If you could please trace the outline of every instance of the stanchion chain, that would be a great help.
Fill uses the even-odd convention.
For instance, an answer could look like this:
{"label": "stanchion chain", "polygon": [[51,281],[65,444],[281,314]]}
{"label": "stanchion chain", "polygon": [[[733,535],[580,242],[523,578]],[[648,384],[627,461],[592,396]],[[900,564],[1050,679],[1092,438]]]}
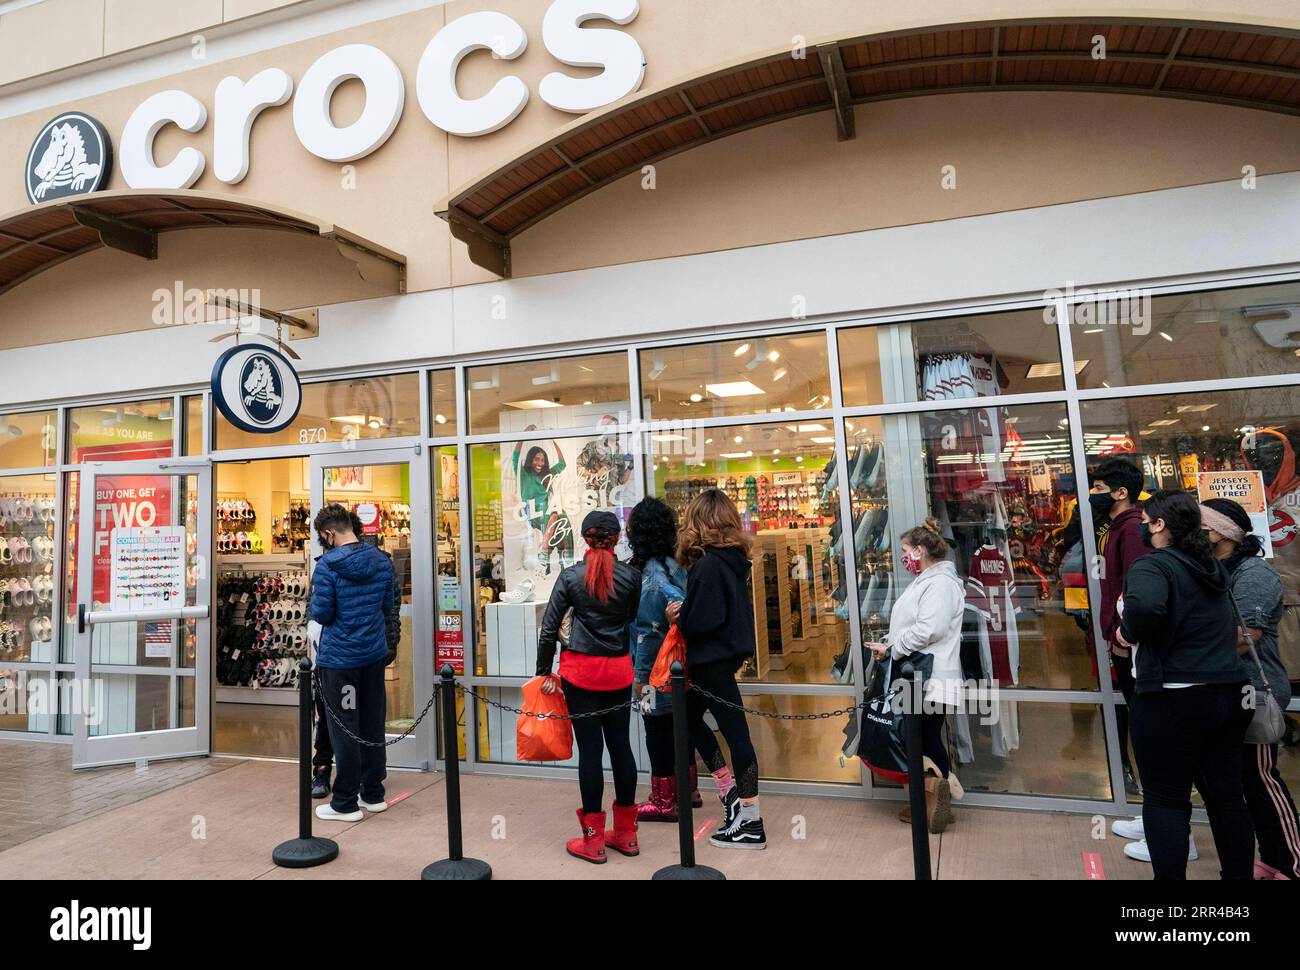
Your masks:
{"label": "stanchion chain", "polygon": [[867,707],[867,703],[863,702],[848,708],[809,714],[785,714],[748,708],[734,703],[713,694],[694,683],[688,683],[687,690],[695,692],[719,704],[742,712],[748,715],[778,720],[797,721],[806,721],[826,719],[847,716]]}
{"label": "stanchion chain", "polygon": [[585,718],[600,717],[626,708],[630,708],[638,704],[635,699],[610,707],[594,711],[575,714],[544,714],[513,707],[487,697],[460,683],[461,688],[465,694],[473,697],[492,707],[523,716],[536,718],[540,720],[552,719],[561,720],[577,720]]}
{"label": "stanchion chain", "polygon": [[365,747],[378,748],[394,745],[408,737],[413,733],[432,708],[438,693],[437,689],[433,690],[427,703],[411,725],[406,731],[390,740],[379,742],[369,741],[358,736],[344,724],[331,706],[321,683],[317,671],[312,670],[312,686],[320,698],[328,716],[344,735],[353,741]]}

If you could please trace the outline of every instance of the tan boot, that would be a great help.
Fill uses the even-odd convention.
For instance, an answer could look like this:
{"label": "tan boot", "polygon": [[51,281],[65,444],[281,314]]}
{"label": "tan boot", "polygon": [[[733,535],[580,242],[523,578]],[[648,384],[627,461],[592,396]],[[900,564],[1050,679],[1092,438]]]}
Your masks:
{"label": "tan boot", "polygon": [[925,779],[925,788],[928,831],[932,834],[940,834],[950,825],[956,823],[951,808],[952,793],[949,781],[943,778],[931,776]]}

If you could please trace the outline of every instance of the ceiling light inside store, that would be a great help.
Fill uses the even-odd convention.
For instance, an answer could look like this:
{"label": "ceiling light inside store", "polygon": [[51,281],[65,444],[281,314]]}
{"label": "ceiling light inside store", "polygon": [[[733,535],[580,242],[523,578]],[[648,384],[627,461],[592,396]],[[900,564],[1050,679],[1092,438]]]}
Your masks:
{"label": "ceiling light inside store", "polygon": [[737,444],[742,443],[744,437],[740,435],[735,435],[732,441]]}
{"label": "ceiling light inside store", "polygon": [[700,403],[703,399],[703,395],[697,392],[690,395],[690,401],[693,403]]}
{"label": "ceiling light inside store", "polygon": [[377,430],[383,427],[383,423],[380,419],[372,418],[367,423],[368,427],[373,430]]}
{"label": "ceiling light inside store", "polygon": [[753,453],[752,451],[748,451],[741,453],[723,453],[719,456],[723,459],[743,459],[752,457]]}
{"label": "ceiling light inside store", "polygon": [[1174,338],[1168,333],[1164,331],[1160,331],[1159,334],[1162,338],[1168,341],[1173,342]]}
{"label": "ceiling light inside store", "polygon": [[665,433],[651,435],[652,440],[659,442],[681,441],[688,440],[685,436],[677,434]]}
{"label": "ceiling light inside store", "polygon": [[750,350],[750,345],[748,343],[744,343],[737,347],[733,354],[737,358],[742,356]]}
{"label": "ceiling light inside store", "polygon": [[439,413],[434,416],[435,423],[439,424],[443,424],[447,423],[447,419],[445,415]]}
{"label": "ceiling light inside store", "polygon": [[336,423],[360,426],[367,423],[367,416],[363,415],[345,415],[343,416],[335,416],[330,418],[331,421]]}
{"label": "ceiling light inside store", "polygon": [[1104,332],[1104,328],[1099,327],[1097,328],[1091,328],[1081,331],[1085,334],[1095,334]]}
{"label": "ceiling light inside store", "polygon": [[776,361],[780,359],[780,355],[778,351],[772,350],[767,355],[767,359],[771,362],[775,363]]}
{"label": "ceiling light inside store", "polygon": [[773,378],[774,381],[781,381],[788,373],[786,368],[782,367],[777,369],[774,373]]}
{"label": "ceiling light inside store", "polygon": [[804,460],[804,456],[800,455],[795,458],[796,463],[802,463]]}
{"label": "ceiling light inside store", "polygon": [[590,406],[594,403],[593,402],[589,400],[583,402],[584,406]]}
{"label": "ceiling light inside store", "polygon": [[518,401],[510,402],[505,402],[505,406],[522,410],[526,410],[548,408],[558,408],[562,406],[558,403],[553,401],[542,399],[530,399]]}
{"label": "ceiling light inside store", "polygon": [[1211,403],[1209,404],[1185,405],[1176,406],[1177,413],[1201,413],[1217,407],[1218,403]]}
{"label": "ceiling light inside store", "polygon": [[824,437],[814,437],[810,439],[813,443],[820,444],[834,444],[834,437],[822,436]]}
{"label": "ceiling light inside store", "polygon": [[773,454],[776,455],[780,455],[781,453],[781,448],[777,448],[773,450]]}
{"label": "ceiling light inside store", "polygon": [[715,383],[704,385],[707,391],[717,397],[723,398],[758,395],[767,393],[749,381],[743,379],[742,381]]}
{"label": "ceiling light inside store", "polygon": [[1211,426],[1207,424],[1208,425],[1203,425],[1201,429],[1204,432],[1208,432],[1211,430]]}
{"label": "ceiling light inside store", "polygon": [[[1058,362],[1056,363],[1042,363],[1031,365],[1026,374],[1027,379],[1033,379],[1062,376],[1064,367]],[[1082,372],[1091,361],[1086,359],[1077,361],[1074,366],[1076,375]]]}

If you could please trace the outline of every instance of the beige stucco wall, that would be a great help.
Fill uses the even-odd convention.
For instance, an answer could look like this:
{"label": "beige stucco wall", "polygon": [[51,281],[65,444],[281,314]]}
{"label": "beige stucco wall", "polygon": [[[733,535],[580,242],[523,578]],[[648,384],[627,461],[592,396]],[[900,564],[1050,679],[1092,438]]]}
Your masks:
{"label": "beige stucco wall", "polygon": [[[739,135],[661,162],[656,192],[646,194],[634,177],[597,192],[517,238],[515,272],[524,275],[939,219],[1239,177],[1242,165],[1254,165],[1259,174],[1300,169],[1299,121],[1275,114],[1192,103],[1125,96],[990,93],[913,99],[861,107],[856,140],[838,144],[829,114],[813,115]],[[131,111],[148,95],[172,87],[190,92],[211,108],[214,85],[230,73],[246,78],[266,66],[282,67],[298,81],[316,57],[344,43],[374,43],[401,67],[408,89],[403,119],[385,147],[354,164],[356,188],[350,188],[343,167],[310,156],[293,135],[290,105],[266,110],[253,129],[251,174],[236,187],[222,184],[208,170],[193,188],[235,194],[305,212],[358,233],[407,255],[410,292],[488,280],[432,212],[441,198],[575,121],[537,98],[537,81],[559,66],[540,41],[545,0],[462,0],[80,99],[71,105],[102,120],[116,139]],[[710,70],[784,50],[796,34],[814,42],[926,26],[1031,16],[1160,16],[1300,28],[1300,5],[1291,0],[1148,0],[1140,10],[1114,0],[1081,3],[969,0],[914,0],[867,4],[837,0],[642,0],[641,16],[627,28],[647,53],[644,94]],[[294,305],[356,299],[367,291],[333,256],[303,271],[301,257],[252,260],[219,244],[224,232],[164,236],[163,259],[147,264],[111,253],[67,264],[0,297],[0,346],[149,327],[141,298],[178,278],[238,276]],[[526,55],[505,65],[482,51],[466,59],[459,76],[464,96],[482,94],[506,70],[523,78],[533,93],[526,110],[502,131],[477,139],[449,138],[424,119],[414,92],[416,65],[426,43],[448,20],[482,8],[515,16],[530,36]],[[26,207],[21,175],[31,138],[58,109],[56,105],[0,122],[0,213]],[[212,119],[196,136],[169,127],[157,139],[156,153],[163,161],[185,144],[211,152]],[[111,18],[120,15],[113,0],[47,0],[25,10],[35,18],[69,3],[85,3]],[[359,85],[349,84],[335,97],[335,121],[344,122],[360,109]],[[222,17],[246,16],[283,3],[224,0]],[[171,6],[189,24],[213,15],[213,0]],[[0,56],[21,46],[8,15],[0,20]],[[958,190],[940,189],[938,167],[957,165]],[[144,21],[155,0],[123,0]],[[100,30],[129,44],[126,20]],[[103,281],[94,300],[79,291],[89,277]],[[37,331],[21,324],[39,310],[49,326]],[[28,47],[41,25],[29,19],[20,32]],[[127,187],[116,172],[108,188]]]}

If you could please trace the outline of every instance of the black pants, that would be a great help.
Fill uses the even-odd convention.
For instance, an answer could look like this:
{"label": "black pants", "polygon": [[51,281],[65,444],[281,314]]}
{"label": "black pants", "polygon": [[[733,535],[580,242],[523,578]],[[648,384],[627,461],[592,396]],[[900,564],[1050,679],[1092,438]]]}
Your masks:
{"label": "black pants", "polygon": [[[579,756],[579,781],[583,812],[596,813],[603,811],[603,755],[606,748],[609,753],[615,789],[615,805],[634,806],[636,799],[637,768],[630,740],[630,718],[631,706],[599,716],[576,719],[572,723]],[[580,688],[560,678],[570,715],[587,713],[627,703],[631,697],[630,687],[611,691],[593,691]]]}
{"label": "black pants", "polygon": [[1254,846],[1252,821],[1243,796],[1241,745],[1253,713],[1242,705],[1241,685],[1215,684],[1135,694],[1130,717],[1130,730],[1144,786],[1143,816],[1145,837],[1151,855],[1155,879],[1185,879],[1192,807],[1190,798],[1193,783],[1201,793],[1209,817],[1223,879],[1252,879]]}
{"label": "black pants", "polygon": [[947,714],[945,710],[921,713],[922,725],[923,754],[931,759],[941,772],[944,778],[948,777],[951,765],[942,734]]}
{"label": "black pants", "polygon": [[384,680],[385,659],[381,659],[369,665],[353,669],[319,668],[318,673],[324,689],[324,700],[342,723],[358,737],[382,746],[362,745],[343,734],[333,718],[327,716],[328,730],[336,761],[336,775],[332,791],[331,806],[338,812],[356,811],[359,794],[369,803],[381,802],[385,799],[386,750],[382,745],[385,739],[386,695]]}
{"label": "black pants", "polygon": [[[643,720],[652,776],[666,777],[675,775],[675,749],[673,721],[671,714],[645,716]],[[721,752],[715,736],[710,732],[705,732],[696,739],[691,756],[698,752],[705,765],[718,765],[721,761]],[[704,742],[707,737],[707,746],[703,748],[698,747],[699,742]]]}
{"label": "black pants", "polygon": [[333,748],[330,741],[328,723],[328,715],[324,706],[324,699],[319,691],[314,691],[314,698],[315,718],[313,763],[314,773],[318,774],[323,773],[328,774],[333,764]]}
{"label": "black pants", "polygon": [[1133,672],[1131,655],[1127,657],[1116,656],[1112,651],[1111,657],[1116,673],[1116,684],[1126,704],[1116,706],[1116,724],[1122,767],[1131,770],[1129,747],[1129,734],[1130,711],[1133,701],[1135,682]]}
{"label": "black pants", "polygon": [[1244,744],[1243,749],[1243,786],[1245,798],[1253,820],[1261,861],[1292,879],[1300,880],[1300,830],[1295,803],[1277,768],[1277,745]]}
{"label": "black pants", "polygon": [[[691,738],[695,748],[703,753],[712,747],[716,752],[711,762],[707,756],[704,762],[711,772],[723,767],[722,754],[715,737],[703,720],[705,712],[711,713],[717,723],[730,752],[737,793],[741,798],[752,798],[758,795],[758,765],[745,714],[727,705],[710,700],[692,689],[687,696]],[[743,702],[734,677],[741,663],[731,660],[690,666],[687,674],[691,682],[727,702],[738,706]]]}

